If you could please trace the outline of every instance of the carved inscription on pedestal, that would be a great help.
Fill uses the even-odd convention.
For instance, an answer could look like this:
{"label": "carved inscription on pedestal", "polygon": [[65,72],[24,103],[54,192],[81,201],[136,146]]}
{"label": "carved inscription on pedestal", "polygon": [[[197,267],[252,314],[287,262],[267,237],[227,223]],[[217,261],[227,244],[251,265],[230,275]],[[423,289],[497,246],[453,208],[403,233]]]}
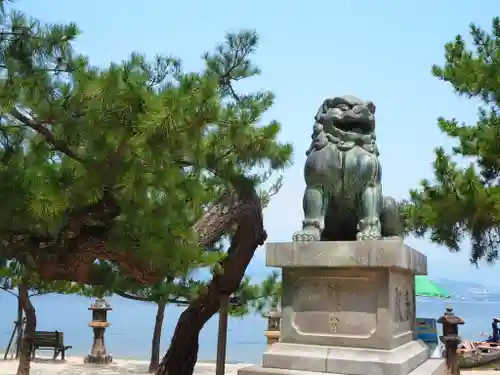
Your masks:
{"label": "carved inscription on pedestal", "polygon": [[376,330],[377,308],[377,293],[369,279],[361,277],[304,277],[295,280],[293,299],[293,315],[292,324],[299,334],[316,334],[338,336],[369,336]]}
{"label": "carved inscription on pedestal", "polygon": [[403,332],[406,330],[411,328],[411,322],[415,319],[414,295],[413,297],[414,292],[412,282],[408,277],[401,275],[394,275],[393,304],[393,320],[399,328],[397,330]]}
{"label": "carved inscription on pedestal", "polygon": [[395,302],[394,321],[399,322],[405,322],[410,320],[412,316],[411,307],[412,309],[412,298],[413,298],[410,294],[410,289],[407,285],[405,286],[399,286],[395,288]]}
{"label": "carved inscription on pedestal", "polygon": [[339,322],[339,318],[334,314],[331,314],[330,317],[330,321],[331,331],[335,333],[337,332],[337,326]]}

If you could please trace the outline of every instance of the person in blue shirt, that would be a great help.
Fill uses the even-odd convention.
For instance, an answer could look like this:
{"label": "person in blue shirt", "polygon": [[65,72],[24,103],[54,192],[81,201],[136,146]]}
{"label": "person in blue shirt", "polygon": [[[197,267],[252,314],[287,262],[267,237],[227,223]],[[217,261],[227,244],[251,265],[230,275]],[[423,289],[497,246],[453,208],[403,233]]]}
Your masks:
{"label": "person in blue shirt", "polygon": [[492,327],[492,328],[491,342],[499,342],[500,340],[500,329],[498,326],[498,324],[500,321],[498,318],[493,318]]}

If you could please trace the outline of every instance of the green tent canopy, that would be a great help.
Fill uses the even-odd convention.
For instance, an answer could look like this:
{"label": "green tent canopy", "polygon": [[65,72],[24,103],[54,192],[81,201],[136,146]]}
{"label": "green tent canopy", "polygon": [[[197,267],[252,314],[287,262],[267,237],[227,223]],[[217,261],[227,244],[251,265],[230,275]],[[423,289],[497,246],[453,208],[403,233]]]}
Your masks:
{"label": "green tent canopy", "polygon": [[450,298],[450,294],[440,286],[430,280],[427,276],[423,275],[416,275],[415,278],[415,292],[417,296],[433,297],[444,298]]}

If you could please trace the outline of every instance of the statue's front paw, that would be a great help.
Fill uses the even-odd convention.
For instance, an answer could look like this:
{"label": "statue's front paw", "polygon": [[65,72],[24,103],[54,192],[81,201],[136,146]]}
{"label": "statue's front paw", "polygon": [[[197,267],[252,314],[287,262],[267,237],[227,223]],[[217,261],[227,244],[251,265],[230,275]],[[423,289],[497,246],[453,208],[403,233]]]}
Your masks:
{"label": "statue's front paw", "polygon": [[381,231],[381,227],[379,219],[372,217],[373,218],[368,218],[360,220],[358,227],[358,232],[355,238],[359,241],[368,240],[376,240],[381,239],[382,236]]}
{"label": "statue's front paw", "polygon": [[377,240],[381,238],[381,235],[375,231],[365,231],[361,232],[358,232],[356,236],[356,239],[359,241],[370,240]]}
{"label": "statue's front paw", "polygon": [[301,231],[297,232],[293,234],[293,242],[306,242],[319,241],[320,239],[320,231],[314,228],[310,228],[312,229],[305,229]]}

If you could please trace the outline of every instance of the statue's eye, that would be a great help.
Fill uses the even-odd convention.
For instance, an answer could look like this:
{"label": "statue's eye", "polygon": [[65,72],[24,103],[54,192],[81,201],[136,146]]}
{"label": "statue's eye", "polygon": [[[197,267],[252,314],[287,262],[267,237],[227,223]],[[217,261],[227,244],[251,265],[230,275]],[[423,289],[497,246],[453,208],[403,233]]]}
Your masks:
{"label": "statue's eye", "polygon": [[337,106],[337,108],[343,111],[346,111],[350,108],[345,104],[341,104]]}

